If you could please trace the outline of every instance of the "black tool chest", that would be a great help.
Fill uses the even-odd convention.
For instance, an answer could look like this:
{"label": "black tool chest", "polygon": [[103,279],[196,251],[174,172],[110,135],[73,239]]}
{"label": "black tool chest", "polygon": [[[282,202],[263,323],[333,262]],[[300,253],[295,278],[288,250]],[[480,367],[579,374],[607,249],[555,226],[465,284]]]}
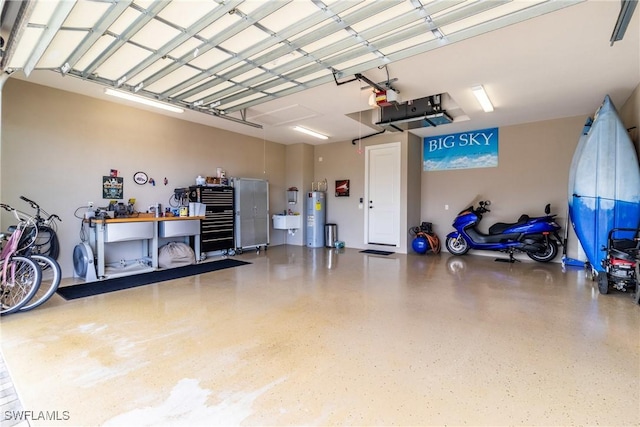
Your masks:
{"label": "black tool chest", "polygon": [[191,186],[189,189],[189,201],[202,203],[206,205],[205,219],[201,220],[201,249],[204,253],[213,251],[234,249],[234,188],[230,186]]}

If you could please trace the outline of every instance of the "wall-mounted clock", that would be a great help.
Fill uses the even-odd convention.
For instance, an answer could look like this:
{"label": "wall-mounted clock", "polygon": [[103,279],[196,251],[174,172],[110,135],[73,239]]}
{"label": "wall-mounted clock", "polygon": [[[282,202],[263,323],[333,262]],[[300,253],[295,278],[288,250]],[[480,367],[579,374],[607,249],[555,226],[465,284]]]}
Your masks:
{"label": "wall-mounted clock", "polygon": [[148,181],[148,177],[146,173],[141,171],[134,173],[133,179],[136,184],[143,185],[147,183]]}

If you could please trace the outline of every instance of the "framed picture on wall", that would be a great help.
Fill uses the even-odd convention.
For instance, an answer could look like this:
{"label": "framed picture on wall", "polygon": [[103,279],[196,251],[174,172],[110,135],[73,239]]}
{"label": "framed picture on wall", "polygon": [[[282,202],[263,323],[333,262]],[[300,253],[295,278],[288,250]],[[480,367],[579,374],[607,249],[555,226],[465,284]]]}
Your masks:
{"label": "framed picture on wall", "polygon": [[335,189],[335,196],[338,197],[348,197],[349,195],[349,188],[350,180],[336,180]]}
{"label": "framed picture on wall", "polygon": [[103,199],[123,199],[123,178],[119,177],[103,176],[102,181]]}

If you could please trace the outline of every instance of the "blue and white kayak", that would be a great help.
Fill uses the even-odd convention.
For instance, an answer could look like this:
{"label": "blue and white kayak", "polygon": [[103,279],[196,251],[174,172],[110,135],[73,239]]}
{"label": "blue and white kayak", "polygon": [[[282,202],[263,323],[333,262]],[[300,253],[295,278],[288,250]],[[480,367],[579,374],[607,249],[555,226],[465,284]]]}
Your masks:
{"label": "blue and white kayak", "polygon": [[582,137],[575,152],[570,173],[569,192],[569,212],[574,229],[594,272],[604,271],[602,260],[607,256],[603,249],[607,244],[607,234],[613,228],[638,228],[640,224],[640,168],[633,144],[610,98],[606,96],[602,105],[599,109],[587,134]]}

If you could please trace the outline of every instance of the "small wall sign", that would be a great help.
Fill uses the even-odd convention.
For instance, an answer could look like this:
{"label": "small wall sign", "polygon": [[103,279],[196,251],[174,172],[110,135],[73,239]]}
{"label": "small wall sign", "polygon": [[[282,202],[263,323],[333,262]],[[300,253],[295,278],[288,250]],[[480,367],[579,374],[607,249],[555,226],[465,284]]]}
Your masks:
{"label": "small wall sign", "polygon": [[335,185],[335,196],[338,197],[349,197],[349,190],[350,180],[336,180]]}
{"label": "small wall sign", "polygon": [[466,132],[427,137],[423,138],[423,171],[429,171],[494,167],[498,167],[498,151],[499,131],[497,127]]}
{"label": "small wall sign", "polygon": [[148,177],[146,173],[141,171],[134,173],[133,179],[135,183],[139,185],[143,185],[147,183],[148,181]]}
{"label": "small wall sign", "polygon": [[103,176],[102,181],[103,199],[123,199],[123,178],[121,177]]}

